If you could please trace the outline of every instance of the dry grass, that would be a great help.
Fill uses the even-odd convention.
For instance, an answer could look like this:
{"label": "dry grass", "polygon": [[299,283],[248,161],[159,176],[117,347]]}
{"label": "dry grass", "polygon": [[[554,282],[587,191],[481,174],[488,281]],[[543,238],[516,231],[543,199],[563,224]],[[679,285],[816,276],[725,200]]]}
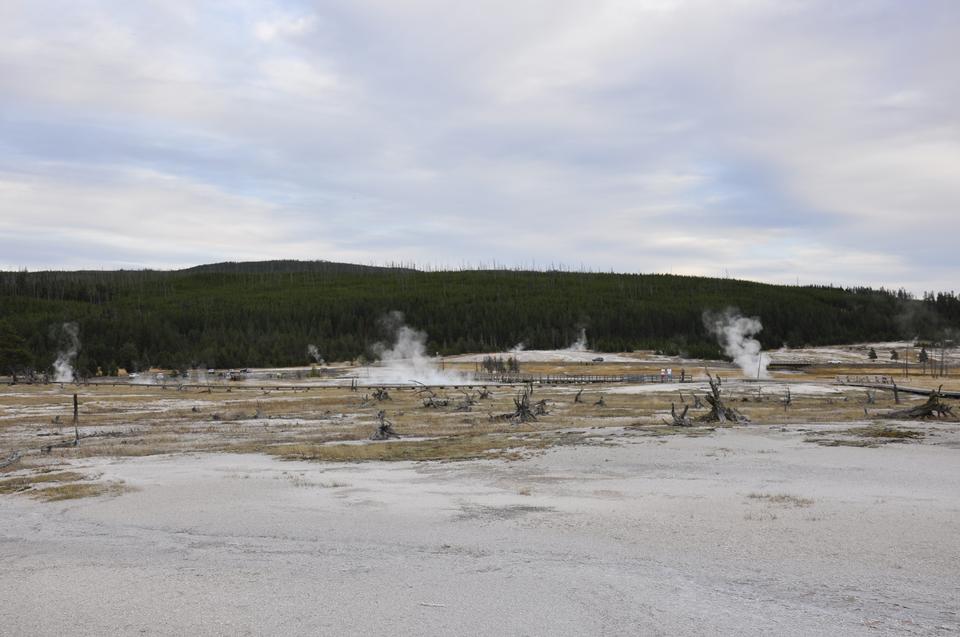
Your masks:
{"label": "dry grass", "polygon": [[85,479],[83,475],[75,472],[65,471],[42,471],[0,480],[0,494],[10,494],[30,490],[37,484],[51,483],[55,483],[59,482],[64,483],[74,482]]}
{"label": "dry grass", "polygon": [[919,440],[925,437],[924,432],[887,426],[872,425],[863,427],[858,427],[836,432],[830,437],[823,436],[807,438],[803,441],[830,447],[850,447],[875,448],[883,444],[904,442],[910,440]]}
{"label": "dry grass", "polygon": [[826,438],[818,437],[804,438],[804,442],[815,443],[821,446],[830,447],[848,447],[875,448],[879,446],[876,441],[856,439],[852,440],[848,439]]}
{"label": "dry grass", "polygon": [[50,502],[101,496],[116,496],[131,490],[121,482],[82,482],[80,483],[69,483],[32,491],[30,495],[37,499]]}
{"label": "dry grass", "polygon": [[128,490],[121,482],[97,482],[80,472],[58,470],[54,467],[40,467],[27,474],[0,480],[0,495],[23,494],[44,501],[57,501],[105,495],[117,495]]}
{"label": "dry grass", "polygon": [[812,499],[795,496],[787,494],[778,494],[750,493],[747,497],[753,499],[761,500],[771,504],[797,507],[800,508],[810,507],[814,504],[814,500]]}
{"label": "dry grass", "polygon": [[636,422],[628,426],[631,430],[642,432],[646,435],[658,437],[667,436],[681,435],[689,437],[699,437],[708,436],[719,427],[716,425],[707,425],[688,427],[682,427],[665,424],[651,424],[643,422]]}
{"label": "dry grass", "polygon": [[893,442],[914,439],[922,439],[925,434],[920,431],[884,426],[868,426],[870,427],[855,428],[847,430],[845,434],[854,436],[885,439],[886,441]]}
{"label": "dry grass", "polygon": [[375,461],[441,461],[498,458],[515,459],[544,448],[550,444],[547,440],[537,437],[513,437],[490,435],[474,436],[453,436],[430,440],[385,442],[357,444],[307,445],[301,444],[278,445],[264,450],[268,453],[287,459],[339,462]]}
{"label": "dry grass", "polygon": [[[423,408],[421,395],[409,388],[390,389],[391,401],[377,402],[368,387],[352,393],[347,387],[319,387],[264,391],[255,386],[180,391],[153,386],[49,386],[0,387],[0,449],[24,451],[24,465],[28,465],[43,444],[71,436],[72,393],[79,393],[81,446],[54,450],[49,458],[68,460],[90,457],[133,456],[191,452],[257,453],[335,461],[380,460],[453,460],[498,457],[517,458],[553,445],[599,443],[608,427],[628,427],[632,435],[671,436],[711,436],[714,427],[675,428],[665,424],[671,403],[691,405],[693,386],[664,385],[655,391],[632,394],[610,394],[611,386],[586,385],[582,405],[573,402],[578,386],[535,386],[534,400],[547,399],[549,414],[529,423],[514,425],[488,416],[512,412],[516,387],[490,387],[493,397],[479,401],[468,413]],[[822,396],[793,395],[793,404],[785,412],[777,391],[758,392],[755,385],[731,382],[722,388],[727,399],[759,426],[863,421],[863,397],[854,390],[844,395]],[[651,373],[658,370],[639,362],[590,365],[554,363],[526,366],[524,371],[550,373]],[[384,409],[398,432],[408,439],[384,444],[341,445],[336,442],[363,441],[373,432],[378,410]],[[883,441],[908,440],[910,436],[881,434],[876,436],[850,435],[812,440],[821,444],[871,446]],[[812,368],[790,379],[829,382],[839,372],[834,368]],[[470,389],[434,389],[455,404]],[[878,391],[876,409],[892,407],[892,396]],[[591,435],[563,433],[564,429],[591,429]],[[737,378],[739,372],[723,369],[723,378]],[[691,408],[689,415],[695,419],[707,410]],[[593,404],[602,393],[607,405],[601,408]],[[412,436],[431,440],[409,440]]]}

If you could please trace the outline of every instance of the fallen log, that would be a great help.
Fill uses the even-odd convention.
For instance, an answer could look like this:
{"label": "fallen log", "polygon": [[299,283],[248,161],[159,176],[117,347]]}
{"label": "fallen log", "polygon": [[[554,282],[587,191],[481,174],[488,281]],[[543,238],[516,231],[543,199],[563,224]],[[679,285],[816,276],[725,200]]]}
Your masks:
{"label": "fallen log", "polygon": [[49,444],[41,447],[41,453],[45,454],[49,454],[53,449],[58,448],[62,448],[79,447],[79,438],[75,438],[73,439]]}
{"label": "fallen log", "polygon": [[3,469],[14,464],[18,463],[21,458],[21,455],[19,451],[15,451],[4,459],[0,461],[0,469]]}
{"label": "fallen log", "polygon": [[533,411],[536,416],[548,415],[547,407],[547,403],[546,399],[542,399],[534,405]]}
{"label": "fallen log", "polygon": [[908,418],[912,419],[943,418],[948,416],[953,417],[954,415],[952,407],[942,401],[942,385],[936,390],[932,390],[929,395],[927,401],[922,404],[909,409],[899,410],[882,415],[881,418],[893,419]]}

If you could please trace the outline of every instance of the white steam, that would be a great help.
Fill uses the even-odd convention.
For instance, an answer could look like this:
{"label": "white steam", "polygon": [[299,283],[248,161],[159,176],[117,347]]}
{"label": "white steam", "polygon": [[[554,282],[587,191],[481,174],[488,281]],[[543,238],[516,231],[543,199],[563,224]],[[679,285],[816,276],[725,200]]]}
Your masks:
{"label": "white steam", "polygon": [[579,334],[578,338],[574,343],[567,347],[564,351],[575,352],[584,352],[588,351],[588,343],[585,328],[581,328]]}
{"label": "white steam", "polygon": [[308,355],[312,358],[315,363],[323,365],[324,361],[320,352],[316,345],[310,343],[307,347],[307,351]]}
{"label": "white steam", "polygon": [[770,362],[769,356],[763,353],[761,344],[753,336],[764,329],[758,317],[745,317],[735,308],[728,308],[721,313],[711,312],[704,312],[703,317],[704,324],[709,331],[716,336],[725,354],[733,359],[747,377],[765,379],[769,378],[768,369]]}
{"label": "white steam", "polygon": [[518,342],[515,346],[508,350],[508,353],[514,353],[514,354],[522,352],[526,349],[526,344],[523,342]]}
{"label": "white steam", "polygon": [[407,384],[415,382],[431,385],[464,384],[468,380],[463,374],[439,368],[437,359],[429,356],[426,349],[427,333],[405,325],[403,313],[394,310],[380,321],[391,336],[392,344],[376,343],[373,347],[373,352],[379,359],[379,363],[369,369],[368,379],[371,384]]}
{"label": "white steam", "polygon": [[75,378],[74,363],[78,353],[80,343],[79,340],[79,328],[77,323],[70,322],[62,324],[61,335],[61,344],[55,361],[53,364],[55,382],[73,382]]}

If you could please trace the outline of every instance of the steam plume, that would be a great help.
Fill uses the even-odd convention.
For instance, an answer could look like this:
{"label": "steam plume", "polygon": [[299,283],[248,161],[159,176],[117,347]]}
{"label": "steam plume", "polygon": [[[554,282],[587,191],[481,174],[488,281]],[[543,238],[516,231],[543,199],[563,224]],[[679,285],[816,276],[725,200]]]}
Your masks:
{"label": "steam plume", "polygon": [[728,308],[722,312],[704,312],[703,317],[704,324],[709,331],[716,336],[725,354],[733,359],[747,377],[764,379],[769,378],[768,369],[770,359],[762,350],[761,344],[753,336],[763,329],[758,317],[744,317],[737,309]]}
{"label": "steam plume", "polygon": [[71,382],[75,379],[74,366],[74,362],[77,356],[80,344],[79,339],[79,328],[77,322],[63,323],[60,333],[61,344],[55,362],[53,363],[54,371],[54,380],[57,382]]}
{"label": "steam plume", "polygon": [[579,352],[584,352],[588,351],[588,343],[585,328],[581,328],[579,334],[578,339],[572,344],[566,348],[566,351]]}
{"label": "steam plume", "polygon": [[427,333],[407,326],[402,313],[395,310],[381,319],[381,325],[390,336],[391,345],[379,341],[373,347],[373,352],[380,360],[380,366],[370,369],[369,379],[374,383],[408,383],[414,381],[430,385],[454,384],[465,382],[464,376],[455,372],[441,370],[437,368],[436,360],[428,355],[426,351]]}
{"label": "steam plume", "polygon": [[310,357],[318,364],[322,364],[324,362],[319,350],[316,345],[310,344],[307,347],[307,352]]}

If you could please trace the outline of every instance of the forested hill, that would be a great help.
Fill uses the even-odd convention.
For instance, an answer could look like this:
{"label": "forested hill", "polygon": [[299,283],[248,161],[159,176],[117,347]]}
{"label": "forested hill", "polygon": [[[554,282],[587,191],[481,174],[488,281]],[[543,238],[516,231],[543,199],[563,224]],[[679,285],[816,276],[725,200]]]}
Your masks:
{"label": "forested hill", "polygon": [[765,329],[759,336],[765,348],[889,339],[928,334],[960,320],[960,301],[952,294],[912,301],[906,295],[866,289],[779,286],[736,280],[660,275],[511,271],[464,271],[424,272],[406,268],[381,268],[328,263],[283,261],[246,264],[220,264],[179,271],[53,272],[0,272],[0,321],[24,338],[35,367],[47,368],[55,358],[64,323],[77,322],[82,346],[77,367],[86,372],[153,365],[174,368],[197,365],[226,367],[306,364],[308,344],[315,344],[327,360],[353,359],[368,353],[371,345],[384,337],[379,319],[392,310],[404,312],[408,325],[428,332],[430,352],[500,351],[522,342],[531,348],[563,348],[574,342],[581,327],[586,328],[591,347],[603,351],[650,349],[708,357],[720,355],[702,320],[703,311],[734,307],[761,318]]}
{"label": "forested hill", "polygon": [[323,261],[272,260],[256,262],[225,262],[201,265],[178,271],[182,273],[231,273],[235,274],[252,273],[313,273],[349,274],[382,273],[390,271],[399,271],[414,272],[412,268],[397,266],[375,266]]}

